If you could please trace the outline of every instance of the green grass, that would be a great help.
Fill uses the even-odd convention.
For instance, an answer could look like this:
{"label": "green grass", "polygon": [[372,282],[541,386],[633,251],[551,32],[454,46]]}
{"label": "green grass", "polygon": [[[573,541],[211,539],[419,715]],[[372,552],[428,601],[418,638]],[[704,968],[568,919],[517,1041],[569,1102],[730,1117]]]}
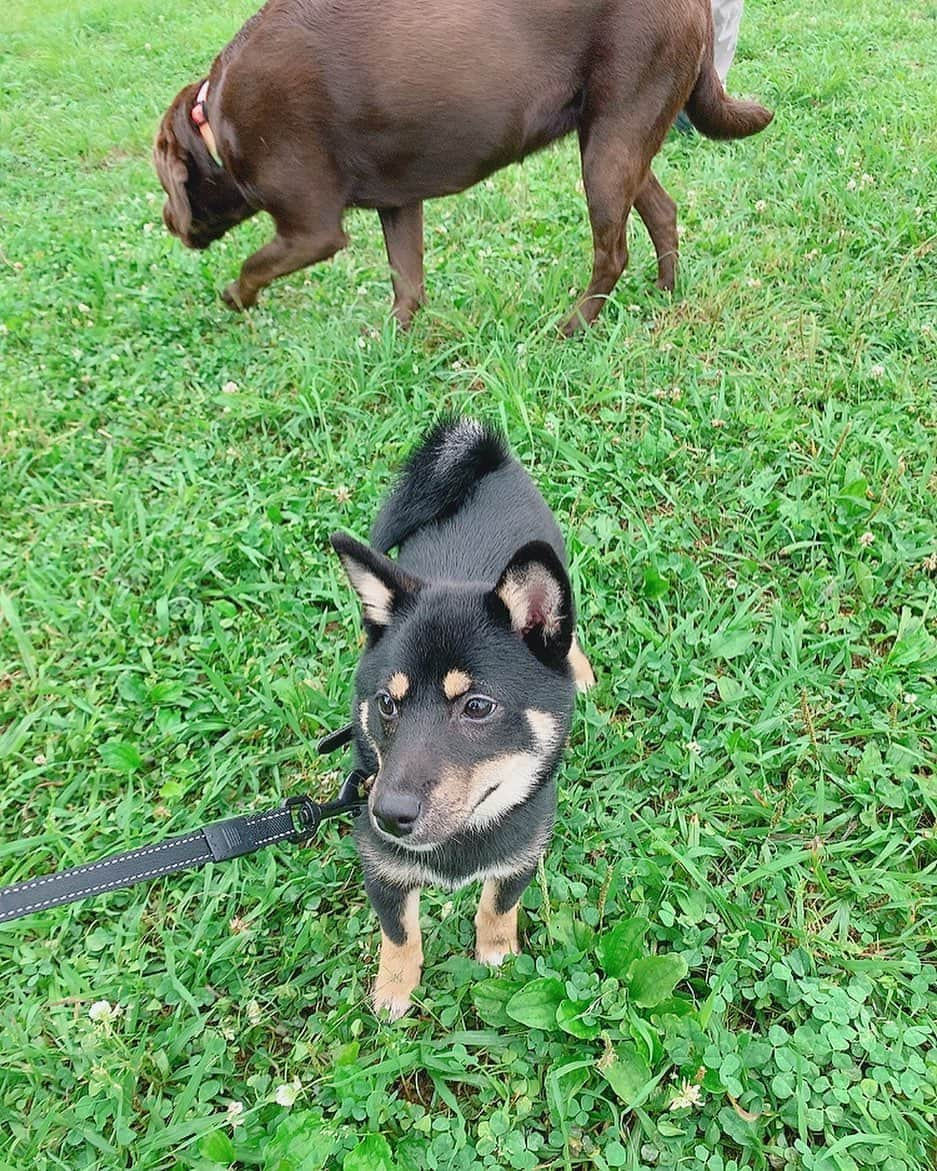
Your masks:
{"label": "green grass", "polygon": [[[276,284],[249,319],[228,315],[216,293],[269,228],[260,219],[198,256],[164,233],[149,149],[157,118],[181,84],[199,75],[254,4],[203,6],[172,0],[20,0],[0,16],[0,880],[11,882],[304,792],[332,793],[344,762],[315,756],[316,737],[344,720],[358,641],[357,610],[326,537],[337,526],[364,535],[394,468],[422,428],[446,409],[500,422],[558,514],[570,543],[585,644],[601,680],[579,710],[561,781],[559,829],[541,879],[524,897],[527,952],[494,978],[469,960],[474,891],[424,897],[425,980],[412,1018],[388,1026],[367,1007],[378,941],[347,831],[332,824],[312,849],[286,848],[0,927],[0,1167],[49,1169],[261,1166],[273,1169],[708,1168],[931,1169],[937,1133],[937,637],[937,278],[937,7],[929,0],[750,0],[732,86],[777,108],[776,123],[749,143],[668,140],[655,169],[680,206],[684,267],[673,299],[652,289],[653,252],[636,226],[631,267],[594,331],[564,345],[553,327],[589,274],[589,240],[572,141],[426,212],[430,306],[405,338],[388,325],[389,284],[376,215],[350,215],[352,246],[333,263]],[[99,999],[121,1009],[111,1022],[88,1017]],[[277,1104],[276,1088],[302,1083],[293,1106]]]}

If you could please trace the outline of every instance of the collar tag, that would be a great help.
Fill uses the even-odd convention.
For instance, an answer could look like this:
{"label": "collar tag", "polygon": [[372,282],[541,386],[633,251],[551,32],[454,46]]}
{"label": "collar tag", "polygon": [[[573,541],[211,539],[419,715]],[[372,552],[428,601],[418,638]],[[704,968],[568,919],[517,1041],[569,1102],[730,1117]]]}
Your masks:
{"label": "collar tag", "polygon": [[219,167],[223,167],[223,163],[220,157],[214,135],[204,108],[204,104],[207,97],[209,86],[209,81],[207,78],[200,87],[190,113],[191,119],[198,128],[206,148],[214,161]]}

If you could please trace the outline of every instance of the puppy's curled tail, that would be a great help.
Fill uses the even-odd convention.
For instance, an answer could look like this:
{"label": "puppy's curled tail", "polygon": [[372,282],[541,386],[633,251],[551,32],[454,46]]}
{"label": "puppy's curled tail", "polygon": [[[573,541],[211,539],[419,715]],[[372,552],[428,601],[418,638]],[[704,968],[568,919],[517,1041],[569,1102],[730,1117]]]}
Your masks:
{"label": "puppy's curled tail", "polygon": [[480,479],[502,466],[510,457],[505,441],[498,433],[475,420],[462,418],[447,418],[433,427],[406,462],[395,487],[381,509],[371,530],[370,543],[376,549],[384,553],[400,545],[418,529],[452,515],[472,492]]}
{"label": "puppy's curled tail", "polygon": [[735,139],[747,137],[763,130],[773,119],[774,113],[756,102],[736,99],[728,96],[714,65],[714,35],[711,6],[708,0],[705,5],[708,22],[707,38],[696,83],[686,103],[686,111],[695,128],[701,133],[713,139]]}

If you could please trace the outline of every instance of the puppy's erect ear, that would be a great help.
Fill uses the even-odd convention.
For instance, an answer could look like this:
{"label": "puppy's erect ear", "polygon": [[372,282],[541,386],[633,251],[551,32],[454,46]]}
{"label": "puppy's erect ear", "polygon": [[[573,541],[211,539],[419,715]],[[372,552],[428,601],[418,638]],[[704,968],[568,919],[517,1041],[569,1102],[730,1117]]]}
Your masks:
{"label": "puppy's erect ear", "polygon": [[406,573],[391,559],[345,533],[337,532],[331,536],[331,543],[341,560],[350,582],[361,600],[363,619],[369,634],[374,638],[393,621],[394,616],[409,604],[422,587],[422,582]]}
{"label": "puppy's erect ear", "polygon": [[507,621],[537,658],[555,669],[564,669],[571,644],[575,619],[574,608],[568,576],[559,558],[551,546],[544,542],[531,542],[517,551],[504,570],[495,588],[488,597],[489,613],[502,621]]}

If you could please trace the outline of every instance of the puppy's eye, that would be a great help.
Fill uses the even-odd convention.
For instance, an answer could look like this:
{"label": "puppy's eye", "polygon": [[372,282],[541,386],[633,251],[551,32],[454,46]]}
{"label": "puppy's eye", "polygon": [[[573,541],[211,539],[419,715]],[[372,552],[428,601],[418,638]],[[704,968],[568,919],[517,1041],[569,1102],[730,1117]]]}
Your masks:
{"label": "puppy's eye", "polygon": [[396,719],[398,712],[397,704],[389,693],[382,691],[377,694],[377,702],[378,710],[382,718],[386,720],[391,720]]}
{"label": "puppy's eye", "polygon": [[487,718],[495,711],[497,704],[489,698],[482,696],[472,696],[465,703],[463,707],[462,714],[469,719],[474,720],[483,720]]}

